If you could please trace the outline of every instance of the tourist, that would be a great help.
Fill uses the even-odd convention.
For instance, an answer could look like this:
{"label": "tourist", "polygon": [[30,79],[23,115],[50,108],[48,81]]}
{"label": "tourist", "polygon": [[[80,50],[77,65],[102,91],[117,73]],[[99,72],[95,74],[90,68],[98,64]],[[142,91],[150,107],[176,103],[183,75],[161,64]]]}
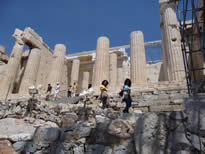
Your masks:
{"label": "tourist", "polygon": [[49,100],[50,94],[51,96],[52,88],[51,84],[48,84],[48,86],[46,96],[46,100]]}
{"label": "tourist", "polygon": [[92,88],[92,84],[88,84],[88,89]]}
{"label": "tourist", "polygon": [[130,79],[126,79],[125,81],[122,89],[124,98],[123,97],[123,101],[127,102],[126,103],[126,106],[124,110],[122,111],[125,113],[129,113],[129,109],[131,106],[131,104],[132,100],[130,95],[131,91],[130,87],[131,89],[131,80]]}
{"label": "tourist", "polygon": [[108,91],[107,87],[109,83],[107,80],[103,80],[100,86],[101,95],[100,93],[100,99],[102,103],[102,107],[103,109],[108,107],[108,102],[109,98],[108,95]]}
{"label": "tourist", "polygon": [[56,100],[57,97],[60,91],[60,85],[58,81],[56,84],[56,86],[54,98]]}
{"label": "tourist", "polygon": [[72,87],[71,84],[68,88],[68,90],[67,97],[71,97],[72,89]]}
{"label": "tourist", "polygon": [[76,96],[78,88],[78,86],[76,82],[75,81],[72,87],[73,96]]}

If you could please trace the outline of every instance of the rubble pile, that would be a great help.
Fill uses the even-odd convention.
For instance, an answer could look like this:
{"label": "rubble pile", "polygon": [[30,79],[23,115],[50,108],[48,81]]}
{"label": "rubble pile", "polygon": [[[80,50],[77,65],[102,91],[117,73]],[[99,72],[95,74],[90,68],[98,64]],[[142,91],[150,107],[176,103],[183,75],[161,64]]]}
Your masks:
{"label": "rubble pile", "polygon": [[[75,104],[67,103],[59,103],[55,104],[50,102],[46,104],[43,100],[37,100],[33,99],[22,101],[12,100],[0,103],[0,153],[7,154],[23,153],[38,154],[119,154],[140,154],[179,153],[194,154],[204,152],[205,136],[204,114],[205,107],[203,102],[205,102],[205,97],[201,96],[190,98],[184,98],[185,106],[185,111],[177,111],[155,112],[149,111],[138,113],[139,109],[132,108],[130,113],[122,113],[122,109],[118,105],[114,105],[120,97],[116,96],[111,96],[110,107],[106,109],[102,109],[99,104],[99,100],[92,96],[81,97]],[[156,95],[158,98],[163,97],[159,94],[153,94],[149,96],[150,106]],[[140,95],[132,96],[134,104]],[[141,93],[143,98],[149,97],[145,93]],[[119,101],[118,103],[125,105]]]}

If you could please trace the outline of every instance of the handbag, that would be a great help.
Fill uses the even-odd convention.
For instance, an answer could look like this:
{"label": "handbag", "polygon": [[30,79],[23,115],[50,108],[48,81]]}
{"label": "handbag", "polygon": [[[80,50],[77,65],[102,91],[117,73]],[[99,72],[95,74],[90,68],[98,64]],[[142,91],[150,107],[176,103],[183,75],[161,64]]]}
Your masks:
{"label": "handbag", "polygon": [[123,94],[123,90],[122,89],[119,93],[119,97],[120,95],[122,98]]}

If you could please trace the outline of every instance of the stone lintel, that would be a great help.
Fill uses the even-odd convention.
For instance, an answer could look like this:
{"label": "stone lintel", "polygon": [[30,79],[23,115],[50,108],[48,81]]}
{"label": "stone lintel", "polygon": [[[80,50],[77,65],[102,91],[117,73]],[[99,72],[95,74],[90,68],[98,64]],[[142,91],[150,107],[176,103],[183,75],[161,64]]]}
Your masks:
{"label": "stone lintel", "polygon": [[84,53],[81,57],[80,55],[74,56],[66,56],[66,59],[69,61],[73,61],[75,59],[79,59],[89,57],[91,57],[92,59],[93,55],[92,54],[84,55]]}
{"label": "stone lintel", "polygon": [[22,38],[25,43],[34,48],[46,49],[52,53],[54,52],[43,42],[42,43],[39,39],[35,39],[37,38],[31,34],[33,33],[28,33],[24,32],[23,34],[23,38]]}
{"label": "stone lintel", "polygon": [[43,41],[42,37],[39,36],[34,30],[29,27],[27,27],[24,29],[24,33],[29,33],[36,39],[43,43]]}
{"label": "stone lintel", "polygon": [[24,43],[31,47],[34,48],[46,49],[45,48],[49,51],[53,53],[53,51],[44,43],[42,38],[33,30],[29,27],[27,27],[27,29],[26,27],[24,31],[23,31],[19,29],[15,29],[15,31],[13,35],[14,38],[21,41],[26,42]]}
{"label": "stone lintel", "polygon": [[117,50],[116,49],[112,49],[108,52],[111,54],[111,53],[115,53],[119,56],[120,56],[124,55],[122,56],[126,55],[127,57],[127,54],[125,48],[121,48]]}
{"label": "stone lintel", "polygon": [[[70,54],[69,53],[66,57],[66,59],[72,59],[72,57],[86,55],[92,55],[93,56],[96,52],[96,50],[92,50],[88,51],[84,51],[76,53]],[[111,53],[113,50],[117,50],[118,51],[120,49],[124,49],[122,48],[126,49],[130,48],[130,45],[123,45],[121,46],[113,47],[109,49]],[[146,46],[159,44],[163,41],[160,40],[155,41],[145,42],[144,45]]]}

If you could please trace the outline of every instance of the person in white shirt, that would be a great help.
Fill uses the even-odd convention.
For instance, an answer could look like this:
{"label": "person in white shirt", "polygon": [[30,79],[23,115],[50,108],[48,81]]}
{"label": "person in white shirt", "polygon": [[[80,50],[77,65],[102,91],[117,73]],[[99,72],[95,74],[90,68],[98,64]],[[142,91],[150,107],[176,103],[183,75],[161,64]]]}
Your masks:
{"label": "person in white shirt", "polygon": [[55,94],[54,95],[54,96],[55,101],[60,91],[60,85],[58,81],[56,84]]}

